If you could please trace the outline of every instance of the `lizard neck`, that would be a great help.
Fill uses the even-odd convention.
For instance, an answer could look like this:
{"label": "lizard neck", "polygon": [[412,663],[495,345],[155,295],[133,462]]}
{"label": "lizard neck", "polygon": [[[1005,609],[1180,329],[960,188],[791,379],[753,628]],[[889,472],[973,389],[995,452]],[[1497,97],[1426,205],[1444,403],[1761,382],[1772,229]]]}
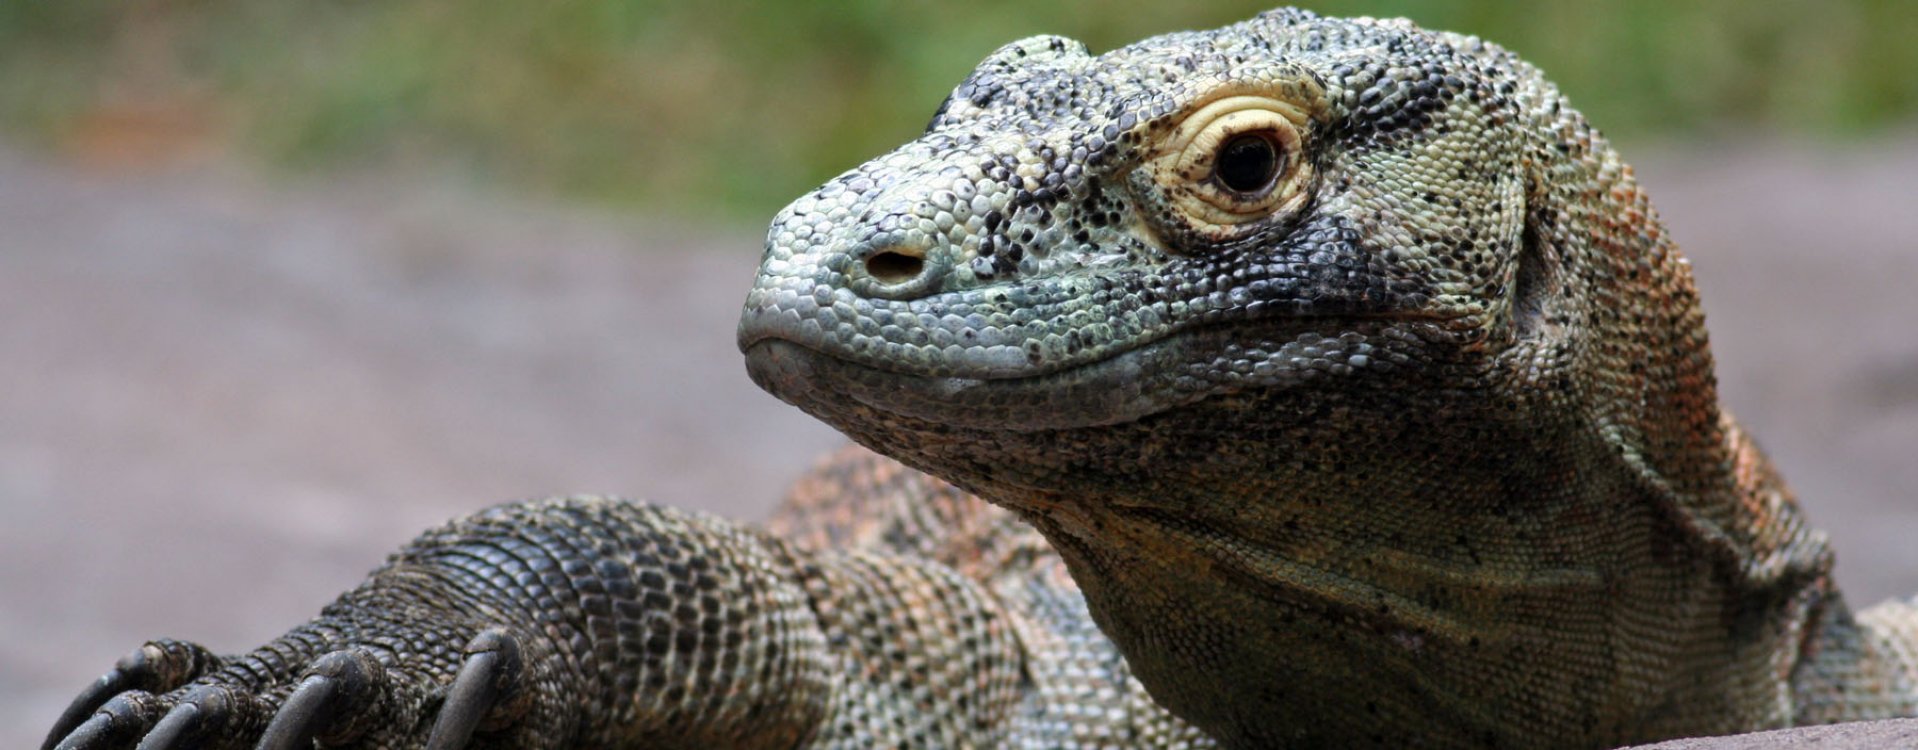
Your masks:
{"label": "lizard neck", "polygon": [[[1375,735],[1383,727],[1417,727],[1420,735],[1399,740],[1516,744],[1549,735],[1569,746],[1596,746],[1737,729],[1759,711],[1763,726],[1790,722],[1785,656],[1797,651],[1789,633],[1825,580],[1802,566],[1766,578],[1695,538],[1701,529],[1664,486],[1621,468],[1622,454],[1603,431],[1573,417],[1517,420],[1454,410],[1377,408],[1390,397],[1346,390],[1286,403],[1259,396],[1215,398],[1163,424],[1141,423],[1134,439],[1097,445],[1130,445],[1136,453],[1081,452],[1069,435],[1050,435],[1021,454],[1049,456],[1044,466],[1004,473],[976,490],[1024,515],[1060,549],[1096,617],[1156,699],[1235,746],[1256,747]],[[1726,471],[1711,502],[1733,503],[1734,480]],[[1046,475],[1048,491],[1020,490],[1025,471]]]}

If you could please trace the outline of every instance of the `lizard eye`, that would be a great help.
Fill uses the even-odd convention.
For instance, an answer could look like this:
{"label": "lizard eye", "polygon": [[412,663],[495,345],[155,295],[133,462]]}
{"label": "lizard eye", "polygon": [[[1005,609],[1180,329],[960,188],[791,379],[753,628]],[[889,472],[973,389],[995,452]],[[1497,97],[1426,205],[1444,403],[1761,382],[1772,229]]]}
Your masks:
{"label": "lizard eye", "polygon": [[1228,233],[1235,227],[1284,215],[1304,204],[1311,181],[1310,165],[1302,156],[1302,132],[1310,118],[1301,107],[1269,96],[1241,95],[1216,99],[1183,118],[1145,164],[1161,193],[1195,228],[1208,233]]}

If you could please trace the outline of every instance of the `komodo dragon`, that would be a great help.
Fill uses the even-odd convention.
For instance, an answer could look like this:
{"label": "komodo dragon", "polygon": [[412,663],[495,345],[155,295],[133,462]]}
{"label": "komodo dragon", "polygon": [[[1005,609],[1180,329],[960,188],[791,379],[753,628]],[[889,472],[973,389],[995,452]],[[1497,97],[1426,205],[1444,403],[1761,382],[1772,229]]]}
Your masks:
{"label": "komodo dragon", "polygon": [[221,657],[170,639],[140,647],[74,702],[47,741],[58,748],[553,747],[1582,747],[1915,713],[1918,611],[1896,602],[1853,615],[1831,583],[1832,556],[1761,453],[1717,403],[1709,349],[1692,278],[1627,166],[1539,72],[1493,44],[1393,21],[1328,19],[1283,9],[1226,29],[1161,36],[1095,58],[1073,40],[1039,36],[998,49],[955,89],[920,138],[830,181],[777,215],[737,335],[755,381],[882,455],[849,448],[805,479],[767,530],[639,503],[582,497],[499,506],[426,533],[309,622],[251,653]]}

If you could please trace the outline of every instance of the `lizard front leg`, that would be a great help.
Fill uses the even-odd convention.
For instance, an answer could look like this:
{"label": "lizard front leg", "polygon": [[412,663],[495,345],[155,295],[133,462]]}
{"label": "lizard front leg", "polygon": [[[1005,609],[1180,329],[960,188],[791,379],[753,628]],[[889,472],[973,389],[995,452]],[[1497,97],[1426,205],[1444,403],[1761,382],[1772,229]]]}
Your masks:
{"label": "lizard front leg", "polygon": [[[871,679],[888,654],[865,647],[881,633],[932,643],[949,636],[971,636],[977,653],[1004,654],[993,662],[1005,680],[977,680],[998,699],[952,694],[968,709],[933,718],[969,742],[996,728],[1018,670],[1009,635],[988,616],[990,604],[960,579],[908,563],[834,555],[802,560],[776,539],[724,520],[620,501],[586,498],[502,506],[425,533],[311,621],[248,654],[220,658],[193,644],[160,640],[141,647],[79,697],[50,734],[45,747],[63,750],[266,747],[563,747],[690,746],[785,747],[849,743],[868,732],[842,719],[874,705],[885,711],[884,679]],[[822,605],[821,593],[861,581],[876,590],[853,605],[867,609],[856,618]],[[924,681],[899,663],[896,676]],[[978,633],[938,632],[965,625]]]}

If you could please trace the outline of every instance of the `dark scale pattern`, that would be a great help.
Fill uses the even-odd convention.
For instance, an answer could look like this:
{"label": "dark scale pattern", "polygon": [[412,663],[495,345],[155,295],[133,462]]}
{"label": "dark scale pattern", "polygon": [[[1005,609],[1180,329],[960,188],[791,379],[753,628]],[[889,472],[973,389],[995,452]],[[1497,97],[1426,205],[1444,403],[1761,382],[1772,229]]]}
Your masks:
{"label": "dark scale pattern", "polygon": [[[1918,713],[1918,606],[1896,601],[1853,615],[1830,582],[1831,555],[1755,445],[1717,405],[1709,346],[1691,276],[1628,167],[1538,72],[1497,46],[1396,21],[1329,19],[1285,9],[1225,29],[1160,36],[1096,57],[1074,41],[1040,36],[998,49],[943,103],[923,136],[804,195],[775,218],[738,333],[754,380],[874,450],[847,449],[801,481],[767,531],[642,504],[586,498],[504,505],[426,533],[310,622],[252,653],[218,658],[191,644],[159,640],[133,652],[77,700],[48,740],[65,748],[737,747],[750,748],[1608,747],[1636,741]],[[1228,145],[1251,137],[1273,145],[1274,175],[1224,163]]]}

